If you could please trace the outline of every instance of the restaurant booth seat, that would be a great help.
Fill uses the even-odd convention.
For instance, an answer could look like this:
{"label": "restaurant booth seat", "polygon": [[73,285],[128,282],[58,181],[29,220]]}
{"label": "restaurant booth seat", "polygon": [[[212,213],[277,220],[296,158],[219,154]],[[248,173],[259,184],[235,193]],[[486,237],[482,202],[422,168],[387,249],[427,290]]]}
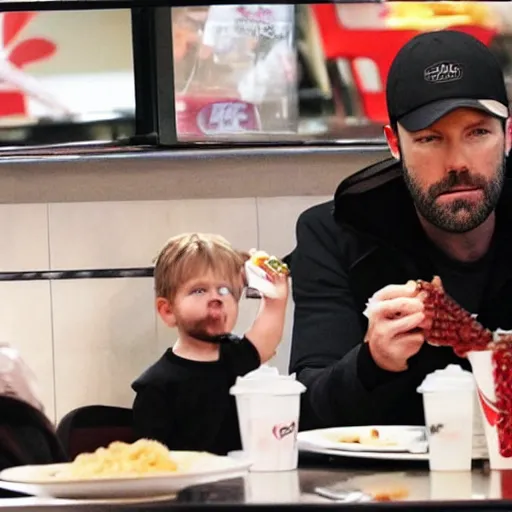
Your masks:
{"label": "restaurant booth seat", "polygon": [[100,405],[91,405],[77,408],[69,412],[62,418],[57,427],[57,436],[71,461],[80,453],[95,451],[98,447],[105,447],[114,441],[120,441],[131,443],[136,440],[132,425],[132,410],[128,408]]}

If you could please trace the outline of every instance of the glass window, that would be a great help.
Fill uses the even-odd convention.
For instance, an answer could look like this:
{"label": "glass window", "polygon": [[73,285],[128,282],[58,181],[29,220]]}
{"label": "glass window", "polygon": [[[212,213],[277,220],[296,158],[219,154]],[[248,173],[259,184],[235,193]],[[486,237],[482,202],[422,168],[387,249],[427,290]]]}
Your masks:
{"label": "glass window", "polygon": [[0,12],[0,43],[1,47],[0,68],[0,146],[52,144],[82,141],[110,141],[133,135],[135,105],[130,10],[51,11],[31,12]]}
{"label": "glass window", "polygon": [[148,40],[136,42],[137,72],[137,121],[136,117],[131,10],[104,10],[21,12],[0,12],[0,146],[34,145],[89,141],[114,141],[137,135],[135,140],[169,145],[199,141],[226,143],[262,140],[278,143],[284,141],[383,141],[382,127],[387,121],[385,89],[388,68],[397,50],[418,33],[452,27],[473,34],[491,48],[504,68],[508,85],[512,84],[512,5],[508,2],[381,2],[377,1],[299,5],[243,4],[183,7],[148,9],[137,20],[148,29]]}
{"label": "glass window", "polygon": [[172,8],[172,21],[177,132],[179,140],[206,140],[211,139],[246,140],[259,135],[272,136],[273,140],[297,132],[298,123],[297,102],[297,69],[294,30],[295,9],[293,5],[273,5],[269,4],[241,5],[220,5],[198,8]]}

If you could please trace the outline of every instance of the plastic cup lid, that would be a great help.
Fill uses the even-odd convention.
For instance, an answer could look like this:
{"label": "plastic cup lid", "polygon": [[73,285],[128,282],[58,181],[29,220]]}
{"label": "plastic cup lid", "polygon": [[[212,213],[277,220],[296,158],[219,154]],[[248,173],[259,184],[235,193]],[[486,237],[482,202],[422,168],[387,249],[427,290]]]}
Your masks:
{"label": "plastic cup lid", "polygon": [[421,385],[417,388],[417,392],[422,393],[428,393],[444,391],[471,391],[475,389],[475,382],[472,373],[464,370],[458,365],[452,365],[447,366],[445,369],[436,371],[426,376]]}
{"label": "plastic cup lid", "polygon": [[305,386],[296,380],[295,374],[287,375],[279,375],[277,369],[264,365],[257,370],[246,375],[247,376],[237,378],[234,386],[230,389],[230,393],[234,395],[243,394],[268,394],[277,395],[300,394],[306,390]]}

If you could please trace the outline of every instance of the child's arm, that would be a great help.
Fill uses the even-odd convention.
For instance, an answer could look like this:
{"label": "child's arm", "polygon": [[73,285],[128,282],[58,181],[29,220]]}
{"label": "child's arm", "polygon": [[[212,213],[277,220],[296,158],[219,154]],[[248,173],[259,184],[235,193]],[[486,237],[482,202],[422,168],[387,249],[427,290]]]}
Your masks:
{"label": "child's arm", "polygon": [[288,276],[282,275],[277,275],[272,278],[277,289],[279,298],[275,298],[263,297],[261,307],[257,317],[252,326],[245,334],[246,338],[254,345],[258,352],[262,363],[266,362],[273,357],[278,346],[282,338],[284,327],[289,289],[288,280]]}

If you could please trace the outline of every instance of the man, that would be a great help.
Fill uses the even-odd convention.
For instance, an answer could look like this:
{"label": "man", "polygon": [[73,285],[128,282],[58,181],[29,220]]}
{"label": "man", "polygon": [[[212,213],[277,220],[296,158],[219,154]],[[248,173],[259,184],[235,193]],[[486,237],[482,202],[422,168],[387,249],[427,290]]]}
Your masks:
{"label": "man", "polygon": [[[297,223],[297,247],[290,258],[295,312],[290,368],[307,387],[302,410],[302,428],[372,424],[424,424],[422,401],[416,389],[427,374],[453,363],[469,368],[467,360],[456,357],[451,348],[434,347],[424,342],[423,329],[426,325],[421,297],[416,297],[415,284],[407,281],[440,276],[447,292],[488,328],[512,328],[512,183],[505,170],[510,143],[508,132],[508,102],[502,71],[490,51],[477,40],[461,32],[443,31],[418,35],[398,52],[387,77],[387,102],[390,124],[384,129],[393,158],[376,164],[353,175],[339,185],[333,201],[316,206],[302,213]],[[363,313],[370,297],[376,299],[368,319]]]}

